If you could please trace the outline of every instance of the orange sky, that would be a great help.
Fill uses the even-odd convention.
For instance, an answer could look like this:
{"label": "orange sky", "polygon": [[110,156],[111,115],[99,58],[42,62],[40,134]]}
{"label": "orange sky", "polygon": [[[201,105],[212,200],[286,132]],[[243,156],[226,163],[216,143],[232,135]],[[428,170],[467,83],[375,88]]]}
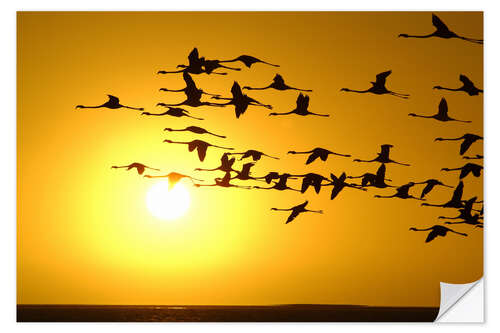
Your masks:
{"label": "orange sky", "polygon": [[[466,238],[451,234],[425,245],[425,233],[408,232],[409,226],[428,227],[438,223],[437,215],[455,216],[456,210],[422,207],[414,200],[374,200],[373,194],[393,194],[393,190],[344,191],[332,202],[327,187],[318,196],[310,189],[307,193],[192,187],[186,182],[192,201],[188,214],[174,221],[159,221],[147,211],[144,198],[153,181],[109,166],[136,162],[204,178],[209,183],[218,173],[194,173],[194,167],[218,167],[221,151],[209,148],[204,164],[184,146],[161,143],[165,138],[190,142],[195,134],[161,132],[164,127],[200,126],[229,137],[222,139],[204,135],[197,138],[239,150],[258,149],[282,159],[262,159],[252,171],[257,176],[268,172],[358,174],[376,171],[378,164],[354,164],[351,158],[334,157],[305,166],[306,155],[286,155],[287,151],[322,147],[364,159],[375,157],[381,144],[393,144],[392,157],[413,166],[387,165],[387,175],[396,185],[435,177],[452,186],[458,184],[458,174],[441,172],[441,167],[459,167],[466,163],[458,154],[459,142],[432,142],[437,137],[458,137],[465,133],[483,134],[483,97],[433,90],[433,85],[459,86],[458,76],[465,73],[478,87],[483,88],[483,46],[457,40],[396,38],[399,33],[426,34],[433,31],[430,12],[217,13],[50,13],[22,12],[18,14],[18,131],[18,303],[123,304],[263,304],[308,303],[428,306],[439,305],[439,282],[464,283],[479,279],[483,272],[483,231],[466,225],[453,227],[470,235]],[[181,75],[155,75],[158,69],[171,69],[184,62],[194,46],[208,59],[230,59],[245,53],[282,66],[278,68],[257,64],[225,76],[192,75],[199,88],[227,96],[233,81],[252,86],[266,86],[278,72],[289,85],[312,89],[310,111],[327,114],[331,117],[267,117],[269,110],[252,107],[238,120],[232,108],[186,108],[205,121],[166,117],[146,117],[133,110],[74,109],[76,104],[95,105],[104,102],[108,93],[119,97],[124,104],[144,107],[146,111],[157,112],[156,102],[181,102],[184,95],[157,91],[161,87],[180,89],[185,86]],[[482,39],[482,12],[437,13],[455,33]],[[393,97],[342,93],[339,88],[367,89],[377,73],[391,69],[387,87],[412,95],[408,101]],[[297,92],[269,90],[247,93],[261,102],[272,105],[278,113],[294,109]],[[446,97],[451,116],[474,121],[470,125],[407,117],[407,113],[435,114],[440,98]],[[323,209],[326,214],[304,214],[285,226],[286,212],[270,212],[270,207],[288,208],[309,199],[311,209]],[[482,178],[466,177],[464,197],[482,196]],[[430,203],[443,203],[452,195],[449,189],[437,188],[427,196]],[[469,154],[482,153],[482,142],[473,144]],[[299,181],[289,181],[296,189]]]}

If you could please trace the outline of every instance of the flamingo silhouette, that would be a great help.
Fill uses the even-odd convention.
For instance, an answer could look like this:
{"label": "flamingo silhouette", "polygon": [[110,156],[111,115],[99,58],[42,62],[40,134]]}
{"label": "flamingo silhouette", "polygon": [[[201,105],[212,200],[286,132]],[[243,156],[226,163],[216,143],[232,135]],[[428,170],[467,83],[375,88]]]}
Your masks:
{"label": "flamingo silhouette", "polygon": [[278,157],[274,157],[266,154],[263,152],[255,150],[247,150],[246,152],[228,153],[231,155],[241,155],[243,156],[239,159],[241,160],[250,157],[255,161],[257,161],[259,160],[264,156],[274,159],[279,159]]}
{"label": "flamingo silhouette", "polygon": [[468,38],[460,36],[453,32],[439,19],[437,15],[432,14],[432,23],[436,29],[433,33],[426,35],[417,35],[399,34],[398,38],[399,37],[410,38],[424,38],[437,37],[446,39],[455,38],[461,39],[467,41],[480,44],[483,44],[483,40],[479,39]]}
{"label": "flamingo silhouette", "polygon": [[[197,48],[194,48],[188,56],[188,65],[178,65],[177,68],[183,68],[176,71],[167,71],[161,70],[156,73],[159,74],[165,74],[185,72],[193,74],[200,74],[205,73],[209,74],[204,67],[205,61],[204,57],[199,58],[199,53]],[[211,72],[210,74],[226,75],[228,73],[223,73]]]}
{"label": "flamingo silhouette", "polygon": [[377,198],[396,198],[407,199],[426,200],[424,199],[415,197],[409,194],[409,192],[410,188],[414,186],[416,184],[413,182],[409,182],[409,183],[396,188],[396,193],[392,195],[388,196],[375,195],[374,197]]}
{"label": "flamingo silhouette", "polygon": [[229,153],[224,153],[221,158],[221,162],[220,166],[212,169],[208,169],[196,168],[195,171],[214,171],[219,170],[225,172],[235,171],[232,167],[235,162],[235,158],[233,158],[229,159]]}
{"label": "flamingo silhouette", "polygon": [[441,181],[434,179],[428,179],[428,180],[421,182],[416,182],[413,184],[426,184],[426,185],[422,191],[420,197],[422,199],[424,198],[426,194],[427,194],[436,186],[442,186],[450,188],[454,188],[452,186],[446,185],[441,182]]}
{"label": "flamingo silhouette", "polygon": [[448,106],[446,101],[445,98],[442,98],[439,105],[437,114],[428,116],[429,115],[420,115],[413,113],[409,113],[408,115],[413,117],[428,118],[432,118],[442,122],[451,121],[455,121],[459,122],[470,123],[471,121],[458,120],[450,117],[448,115]]}
{"label": "flamingo silhouette", "polygon": [[393,72],[390,70],[383,72],[376,75],[376,81],[371,83],[373,86],[366,90],[354,90],[347,88],[342,88],[340,91],[352,92],[357,93],[371,93],[379,95],[387,94],[395,96],[401,98],[408,99],[410,95],[406,94],[398,93],[388,90],[385,85],[386,83],[386,78]]}
{"label": "flamingo silhouette", "polygon": [[230,172],[226,172],[225,176],[222,178],[215,178],[214,180],[215,184],[195,184],[196,187],[209,186],[216,186],[223,187],[227,188],[232,187],[247,189],[251,189],[251,187],[232,184],[230,183],[231,177],[231,176]]}
{"label": "flamingo silhouette", "polygon": [[330,174],[331,182],[327,184],[321,186],[333,186],[330,198],[331,200],[335,199],[342,190],[347,187],[348,188],[358,189],[361,190],[366,191],[366,189],[356,184],[352,184],[344,182],[346,181],[347,176],[345,172],[343,172],[340,177],[336,177],[333,173]]}
{"label": "flamingo silhouette", "polygon": [[305,208],[308,204],[308,203],[307,199],[305,202],[299,205],[287,209],[271,208],[271,210],[276,211],[292,211],[292,212],[287,219],[288,220],[284,223],[287,224],[293,221],[300,213],[309,212],[324,214],[322,210],[309,210]]}
{"label": "flamingo silhouette", "polygon": [[220,60],[207,60],[203,59],[203,67],[206,73],[209,74],[213,73],[214,70],[219,68],[223,68],[236,71],[240,71],[242,69],[238,68],[230,67],[223,65],[222,65]]}
{"label": "flamingo silhouette", "polygon": [[393,187],[395,186],[388,185],[384,182],[387,181],[391,181],[391,179],[385,178],[386,168],[385,164],[382,163],[375,174],[370,173],[366,173],[360,176],[348,176],[347,179],[349,179],[362,178],[361,187],[373,186],[379,188]]}
{"label": "flamingo silhouette", "polygon": [[483,93],[483,89],[478,89],[470,79],[466,76],[462,74],[459,76],[459,80],[464,84],[461,87],[457,88],[449,88],[438,86],[434,86],[433,89],[443,90],[454,91],[461,91],[465,92],[470,96],[474,96],[480,94],[478,93]]}
{"label": "flamingo silhouette", "polygon": [[467,133],[457,138],[437,138],[433,141],[456,141],[463,140],[460,147],[460,155],[462,155],[466,152],[467,152],[471,145],[478,140],[483,140],[483,137],[473,134]]}
{"label": "flamingo silhouette", "polygon": [[471,163],[466,163],[465,165],[459,168],[442,168],[441,171],[456,171],[460,170],[460,174],[459,179],[463,179],[464,178],[471,173],[472,173],[472,175],[476,177],[480,177],[483,166],[477,164]]}
{"label": "flamingo silhouette", "polygon": [[218,137],[222,138],[226,138],[226,136],[215,134],[207,130],[200,127],[194,126],[189,126],[183,129],[179,129],[165,128],[164,131],[170,131],[168,132],[177,131],[187,131],[198,134],[209,134]]}
{"label": "flamingo silhouette", "polygon": [[293,175],[293,177],[302,177],[302,186],[300,191],[301,193],[305,193],[310,186],[312,186],[317,194],[320,192],[323,180],[324,181],[329,181],[329,179],[321,175],[314,173],[306,173],[308,174],[298,175]]}
{"label": "flamingo silhouette", "polygon": [[329,117],[329,115],[327,114],[319,114],[311,112],[308,110],[309,102],[309,96],[300,93],[296,101],[296,108],[289,112],[282,113],[278,113],[274,112],[269,114],[269,116],[296,114],[302,116],[312,115],[324,117]]}
{"label": "flamingo silhouette", "polygon": [[75,107],[76,109],[83,108],[106,108],[113,109],[124,108],[142,111],[145,109],[143,108],[132,107],[120,104],[119,99],[120,98],[108,94],[108,101],[103,104],[96,106],[90,106],[78,105]]}
{"label": "flamingo silhouette", "polygon": [[256,180],[256,178],[255,178],[250,175],[251,173],[251,168],[256,164],[254,163],[245,163],[242,167],[241,171],[235,170],[234,171],[238,174],[234,177],[230,179],[249,180]]}
{"label": "flamingo silhouette", "polygon": [[139,175],[142,175],[147,167],[147,169],[149,169],[159,171],[161,170],[149,167],[141,163],[139,163],[135,162],[128,165],[122,166],[112,166],[111,168],[115,169],[120,168],[126,168],[127,171],[131,170],[132,168],[136,168],[137,171]]}
{"label": "flamingo silhouette", "polygon": [[213,147],[223,149],[232,150],[235,148],[231,148],[214,145],[204,141],[200,140],[194,140],[190,142],[178,142],[166,139],[163,142],[179,144],[187,144],[189,152],[191,152],[195,150],[196,149],[198,153],[199,160],[202,162],[204,161],[208,147]]}
{"label": "flamingo silhouette", "polygon": [[172,189],[178,182],[184,178],[187,178],[191,180],[194,185],[194,180],[198,181],[202,181],[204,180],[197,179],[187,175],[182,174],[175,172],[171,172],[165,175],[155,175],[157,176],[149,175],[144,175],[144,177],[149,178],[168,178],[169,188],[170,189]]}
{"label": "flamingo silhouette", "polygon": [[464,159],[473,160],[480,159],[484,159],[484,156],[479,154],[474,155],[476,156],[463,156]]}
{"label": "flamingo silhouette", "polygon": [[462,181],[460,181],[460,182],[454,191],[451,199],[447,202],[443,204],[435,204],[423,203],[420,205],[425,206],[441,207],[446,208],[460,208],[464,207],[464,204],[462,200],[463,190],[464,185]]}
{"label": "flamingo silhouette", "polygon": [[476,201],[478,197],[474,197],[466,201],[463,207],[459,209],[459,215],[455,217],[453,217],[439,216],[438,219],[461,219],[466,220],[473,217],[472,214],[473,209],[473,205]]}
{"label": "flamingo silhouette", "polygon": [[235,62],[239,61],[243,63],[246,67],[250,68],[253,64],[257,63],[261,63],[276,67],[281,67],[278,65],[272,64],[261,60],[252,56],[246,55],[242,55],[238,57],[230,60],[227,60],[219,61],[220,63]]}
{"label": "flamingo silhouette", "polygon": [[249,105],[255,106],[259,106],[264,107],[268,109],[272,109],[272,106],[263,104],[243,93],[238,83],[235,80],[231,89],[232,98],[225,98],[217,96],[213,96],[212,99],[223,100],[228,100],[229,102],[221,104],[216,104],[220,106],[231,105],[235,105],[235,110],[236,118],[239,118],[247,109]]}
{"label": "flamingo silhouette", "polygon": [[199,120],[203,120],[203,118],[198,118],[190,115],[188,111],[181,108],[168,107],[167,111],[166,111],[162,113],[158,113],[142,112],[141,115],[157,116],[161,116],[166,115],[176,117],[187,117]]}
{"label": "flamingo silhouette", "polygon": [[317,147],[309,151],[300,152],[294,151],[288,151],[288,154],[310,154],[305,164],[307,165],[313,162],[319,157],[322,161],[326,161],[328,159],[328,155],[332,154],[335,155],[345,157],[351,157],[351,155],[347,155],[338,153],[322,148]]}
{"label": "flamingo silhouette", "polygon": [[183,74],[183,79],[186,83],[186,87],[182,89],[174,89],[162,88],[158,89],[161,91],[170,92],[185,92],[187,96],[194,93],[198,93],[210,96],[218,96],[220,95],[216,94],[207,93],[197,87],[194,81],[188,72],[184,71]]}
{"label": "flamingo silhouette", "polygon": [[[273,180],[278,179],[280,179],[280,174],[277,172],[272,171],[274,172],[270,172],[265,176],[259,177],[255,177],[255,179],[260,180],[260,179],[264,179],[267,184],[270,184]],[[295,179],[297,178],[290,177],[287,179]]]}
{"label": "flamingo silhouette", "polygon": [[410,164],[408,164],[397,162],[389,158],[390,150],[393,146],[394,145],[388,144],[385,144],[381,145],[381,150],[377,157],[371,160],[367,160],[355,159],[352,161],[357,162],[372,162],[389,163],[393,163],[406,166],[410,166]]}
{"label": "flamingo silhouette", "polygon": [[408,230],[415,231],[426,231],[431,230],[431,231],[428,235],[425,241],[427,243],[433,240],[438,236],[442,236],[442,237],[446,236],[448,232],[450,232],[458,234],[463,236],[467,236],[467,234],[458,232],[444,226],[439,225],[435,225],[433,226],[428,228],[422,229],[418,229],[414,227],[413,227]]}
{"label": "flamingo silhouette", "polygon": [[272,83],[265,87],[259,88],[251,87],[247,86],[243,87],[243,89],[252,90],[263,90],[270,89],[270,88],[282,91],[285,90],[295,90],[307,92],[312,92],[312,90],[309,90],[291,87],[287,85],[284,81],[283,77],[279,74],[276,74],[274,78]]}
{"label": "flamingo silhouette", "polygon": [[253,188],[260,189],[268,189],[266,190],[273,189],[282,191],[285,190],[290,190],[300,192],[299,190],[291,188],[292,187],[287,186],[287,180],[290,179],[294,179],[292,175],[288,173],[284,173],[279,176],[279,178],[278,182],[274,182],[274,185],[270,187],[264,188],[266,187],[254,186],[253,187]]}

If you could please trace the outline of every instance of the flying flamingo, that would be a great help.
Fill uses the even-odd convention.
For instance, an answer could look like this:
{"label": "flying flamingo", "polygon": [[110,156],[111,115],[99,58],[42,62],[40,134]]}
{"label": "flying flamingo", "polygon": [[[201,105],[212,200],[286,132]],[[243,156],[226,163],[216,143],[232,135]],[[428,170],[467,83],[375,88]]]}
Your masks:
{"label": "flying flamingo", "polygon": [[324,181],[329,181],[329,179],[321,175],[314,173],[306,173],[308,174],[298,175],[293,175],[293,177],[303,177],[302,182],[301,193],[305,193],[310,186],[312,186],[317,194],[320,192],[323,180]]}
{"label": "flying flamingo", "polygon": [[198,118],[190,115],[188,111],[181,108],[178,108],[168,107],[167,111],[166,111],[162,113],[158,113],[142,112],[141,115],[158,116],[160,116],[167,115],[175,117],[183,117],[183,116],[199,120],[203,120],[203,118]]}
{"label": "flying flamingo", "polygon": [[348,176],[347,179],[349,179],[362,178],[361,187],[373,186],[379,188],[393,187],[395,186],[388,185],[384,182],[387,181],[391,181],[391,179],[385,178],[386,166],[382,163],[375,174],[370,173],[366,173],[360,176]]}
{"label": "flying flamingo", "polygon": [[[194,48],[188,56],[188,60],[189,64],[187,65],[178,65],[177,68],[183,68],[176,71],[167,71],[161,70],[156,73],[158,74],[163,74],[176,73],[187,72],[193,74],[198,74],[207,73],[204,67],[205,57],[199,58],[198,48]],[[228,73],[221,73],[213,72],[211,74],[225,75]]]}
{"label": "flying flamingo", "polygon": [[483,166],[476,164],[472,163],[468,163],[463,166],[459,168],[442,168],[441,171],[456,171],[461,170],[460,174],[459,179],[463,179],[464,178],[471,173],[476,177],[480,177]]}
{"label": "flying flamingo", "polygon": [[122,166],[112,166],[111,168],[115,169],[120,168],[126,168],[127,171],[131,170],[132,168],[136,168],[137,171],[139,175],[142,175],[144,172],[146,168],[153,170],[160,171],[160,169],[158,169],[152,168],[140,163],[135,162],[128,165]]}
{"label": "flying flamingo", "polygon": [[250,157],[255,161],[257,161],[259,160],[264,156],[274,159],[279,159],[278,157],[274,157],[266,154],[260,151],[254,150],[247,150],[246,152],[230,153],[228,154],[235,155],[241,155],[243,156],[239,159],[241,160]]}
{"label": "flying flamingo", "polygon": [[416,182],[413,184],[426,184],[426,185],[422,191],[420,197],[422,199],[424,198],[426,194],[427,194],[436,186],[442,186],[450,188],[454,188],[452,186],[446,185],[441,182],[441,181],[434,179],[428,179],[428,180],[421,182]]}
{"label": "flying flamingo", "polygon": [[255,106],[259,106],[264,107],[268,109],[272,109],[272,106],[263,104],[243,93],[238,83],[235,80],[231,89],[232,98],[225,98],[217,96],[212,97],[213,99],[222,100],[228,100],[229,102],[221,104],[216,104],[220,106],[231,105],[235,105],[235,110],[236,118],[239,118],[247,109],[249,105]]}
{"label": "flying flamingo", "polygon": [[433,141],[456,141],[463,140],[460,147],[460,155],[462,155],[466,152],[467,152],[471,145],[478,140],[483,140],[483,137],[473,134],[467,133],[457,138],[437,138]]}
{"label": "flying flamingo", "polygon": [[439,216],[438,219],[461,219],[466,220],[473,217],[472,216],[473,205],[476,201],[478,197],[474,197],[466,201],[463,207],[459,209],[459,215],[455,217],[453,217]]}
{"label": "flying flamingo", "polygon": [[273,186],[267,188],[258,186],[253,186],[253,188],[260,189],[274,189],[282,191],[285,190],[290,190],[300,192],[299,190],[291,188],[287,185],[287,180],[290,179],[294,179],[292,175],[287,173],[283,174],[279,176],[279,181],[275,182]]}
{"label": "flying flamingo", "polygon": [[226,172],[225,176],[222,178],[215,178],[214,180],[215,184],[195,184],[196,187],[209,186],[217,186],[229,188],[229,187],[233,187],[246,189],[250,189],[252,187],[247,186],[243,186],[232,184],[230,183],[231,177],[231,176],[230,172]]}
{"label": "flying flamingo", "polygon": [[227,60],[219,61],[220,63],[231,62],[235,62],[239,61],[243,63],[246,67],[250,68],[254,63],[261,63],[276,67],[281,67],[278,65],[272,64],[261,60],[252,56],[246,55],[242,55],[238,57],[230,60]]}
{"label": "flying flamingo", "polygon": [[357,162],[372,162],[389,163],[393,163],[406,166],[411,166],[408,164],[402,163],[389,159],[390,149],[394,146],[390,144],[384,144],[382,145],[381,146],[381,150],[377,157],[371,160],[367,160],[355,159],[352,161]]}
{"label": "flying flamingo", "polygon": [[410,116],[424,118],[432,118],[442,122],[451,121],[455,121],[460,122],[469,123],[472,121],[459,120],[452,118],[448,116],[448,106],[446,101],[445,98],[442,98],[439,105],[437,114],[428,116],[426,115],[420,115],[413,113],[409,113],[408,115]]}
{"label": "flying flamingo", "polygon": [[470,96],[474,96],[480,94],[478,93],[483,93],[483,89],[478,89],[470,79],[466,76],[462,74],[459,76],[459,80],[464,84],[461,87],[457,88],[447,88],[439,86],[434,86],[433,89],[443,90],[454,91],[461,91],[465,92]]}
{"label": "flying flamingo", "polygon": [[[267,184],[270,184],[273,180],[278,179],[280,179],[280,174],[277,172],[272,171],[274,172],[270,172],[265,176],[259,177],[255,177],[255,179],[260,180],[260,179],[264,179]],[[290,177],[289,179],[296,179],[291,177]]]}
{"label": "flying flamingo", "polygon": [[296,114],[302,116],[312,115],[324,117],[329,117],[329,115],[327,114],[319,114],[311,112],[308,110],[309,102],[309,96],[300,93],[296,101],[296,108],[289,112],[282,113],[278,113],[274,112],[269,114],[269,116]]}
{"label": "flying flamingo", "polygon": [[475,39],[463,37],[458,35],[450,30],[435,14],[432,14],[432,23],[436,29],[433,33],[426,35],[417,35],[399,34],[398,38],[399,37],[410,38],[424,38],[437,37],[447,39],[456,38],[479,44],[483,44],[483,40],[479,39]]}
{"label": "flying flamingo", "polygon": [[279,74],[276,74],[274,78],[272,83],[265,87],[260,88],[256,88],[247,86],[243,87],[243,89],[252,90],[263,90],[270,89],[270,88],[282,91],[285,90],[295,90],[307,92],[312,92],[312,90],[309,90],[291,87],[287,85],[284,81],[283,77]]}
{"label": "flying flamingo", "polygon": [[194,126],[189,126],[183,129],[179,129],[165,128],[164,131],[170,131],[168,132],[177,131],[189,131],[193,133],[200,134],[209,134],[218,137],[222,138],[226,138],[226,136],[215,134],[204,129],[200,127]]}
{"label": "flying flamingo", "polygon": [[456,187],[454,191],[451,199],[447,202],[443,204],[435,204],[423,203],[420,205],[425,206],[441,207],[446,208],[460,208],[464,207],[464,204],[462,200],[463,190],[464,185],[462,181],[460,181],[459,185]]}
{"label": "flying flamingo", "polygon": [[235,148],[231,148],[214,145],[204,141],[200,140],[194,140],[190,142],[178,142],[166,139],[163,142],[179,144],[187,144],[189,152],[191,152],[197,149],[199,159],[202,163],[204,161],[208,147],[212,147],[230,150],[232,150]]}
{"label": "flying flamingo", "polygon": [[391,70],[376,74],[376,81],[371,83],[373,86],[366,90],[354,90],[347,88],[342,88],[341,91],[351,92],[358,93],[371,93],[379,95],[386,94],[392,95],[404,99],[408,99],[410,95],[406,94],[398,93],[388,90],[385,85],[386,83],[386,79],[392,72]]}
{"label": "flying flamingo", "polygon": [[431,231],[428,235],[425,241],[427,243],[431,241],[437,237],[438,236],[442,236],[442,237],[446,236],[448,232],[452,232],[463,236],[467,236],[467,234],[458,232],[444,226],[438,225],[434,225],[434,226],[424,229],[418,229],[414,227],[413,227],[408,230],[415,231],[426,231],[431,230]]}
{"label": "flying flamingo", "polygon": [[330,175],[331,179],[330,183],[322,186],[333,186],[330,199],[332,200],[336,198],[338,195],[345,187],[350,188],[366,191],[366,189],[361,187],[361,186],[354,184],[346,183],[345,181],[347,177],[345,172],[343,172],[340,177],[337,177],[331,173]]}
{"label": "flying flamingo", "polygon": [[254,163],[244,163],[240,172],[239,170],[233,170],[238,174],[234,177],[230,179],[249,180],[258,180],[254,177],[253,177],[250,175],[251,173],[250,169],[256,164]]}
{"label": "flying flamingo", "polygon": [[186,72],[184,70],[183,75],[183,79],[186,83],[186,87],[182,89],[174,89],[162,88],[158,89],[161,91],[170,92],[185,92],[188,97],[190,94],[198,92],[203,95],[214,96],[220,96],[216,94],[207,93],[197,87],[194,81],[190,75]]}
{"label": "flying flamingo", "polygon": [[174,172],[171,172],[165,175],[155,175],[157,176],[149,175],[144,175],[144,177],[149,178],[168,178],[169,188],[170,189],[172,189],[178,182],[184,178],[187,178],[191,180],[194,185],[194,180],[198,181],[202,181],[204,180],[197,179],[190,176]]}
{"label": "flying flamingo", "polygon": [[220,60],[205,60],[204,58],[203,63],[203,68],[207,74],[209,74],[213,73],[214,70],[219,68],[223,68],[236,71],[240,71],[242,69],[238,68],[230,67],[222,65]]}
{"label": "flying flamingo", "polygon": [[127,106],[120,104],[119,100],[120,99],[116,97],[108,94],[108,101],[103,104],[96,106],[90,106],[78,105],[77,104],[76,109],[83,108],[107,108],[112,109],[125,108],[142,111],[145,109],[143,108],[139,108]]}
{"label": "flying flamingo", "polygon": [[396,198],[407,199],[426,200],[424,199],[415,197],[409,194],[409,189],[415,185],[415,183],[411,182],[409,183],[401,186],[397,188],[396,189],[396,193],[392,195],[388,196],[375,195],[374,197],[377,198]]}
{"label": "flying flamingo", "polygon": [[326,149],[317,147],[309,151],[300,152],[294,151],[289,151],[288,154],[310,154],[305,164],[307,165],[313,162],[319,157],[322,161],[326,161],[328,159],[328,155],[332,154],[335,155],[345,157],[351,157],[351,155],[347,155],[334,152],[331,151]]}
{"label": "flying flamingo", "polygon": [[310,212],[323,214],[323,210],[309,210],[305,208],[308,203],[307,199],[305,202],[301,204],[288,209],[271,208],[271,210],[276,211],[292,211],[292,212],[287,219],[288,220],[284,223],[287,224],[291,222],[301,213],[306,212]]}
{"label": "flying flamingo", "polygon": [[225,172],[235,171],[232,167],[235,162],[235,158],[233,158],[229,159],[229,155],[228,153],[224,153],[221,158],[221,162],[220,166],[212,169],[208,169],[196,168],[195,171],[214,171],[219,170]]}

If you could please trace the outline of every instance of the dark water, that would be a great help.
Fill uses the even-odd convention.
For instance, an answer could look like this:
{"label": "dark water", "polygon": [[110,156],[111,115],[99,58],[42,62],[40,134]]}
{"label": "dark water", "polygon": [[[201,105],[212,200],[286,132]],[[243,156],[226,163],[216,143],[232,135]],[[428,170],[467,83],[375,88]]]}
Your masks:
{"label": "dark water", "polygon": [[17,322],[23,322],[427,322],[433,321],[438,313],[439,308],[410,307],[378,307],[339,305],[301,305],[251,306],[111,306],[77,305],[17,305]]}

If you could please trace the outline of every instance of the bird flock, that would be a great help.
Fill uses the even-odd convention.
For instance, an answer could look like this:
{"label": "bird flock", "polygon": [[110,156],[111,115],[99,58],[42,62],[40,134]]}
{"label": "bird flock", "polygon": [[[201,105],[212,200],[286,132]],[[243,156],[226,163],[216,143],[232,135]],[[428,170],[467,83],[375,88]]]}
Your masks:
{"label": "bird flock", "polygon": [[[475,163],[467,163],[460,167],[443,167],[441,171],[450,172],[459,171],[459,177],[457,186],[447,185],[436,179],[408,183],[397,186],[386,175],[386,164],[393,164],[410,167],[410,164],[391,159],[390,154],[393,144],[382,144],[376,157],[369,159],[353,158],[354,163],[378,163],[378,167],[374,173],[368,172],[358,176],[348,175],[344,172],[337,176],[332,173],[327,177],[316,173],[294,174],[271,171],[261,176],[252,176],[251,168],[263,158],[279,159],[279,157],[252,149],[235,153],[234,148],[214,144],[198,139],[190,141],[176,141],[165,138],[164,143],[187,145],[189,152],[197,151],[200,163],[205,160],[208,148],[223,150],[219,166],[208,168],[197,168],[193,171],[222,172],[224,176],[214,178],[212,184],[204,184],[201,179],[171,171],[166,174],[144,175],[145,170],[162,171],[137,162],[112,168],[136,169],[139,175],[149,178],[168,178],[171,188],[184,178],[189,179],[195,187],[233,187],[245,189],[262,189],[306,193],[311,186],[316,194],[320,193],[322,187],[332,187],[330,199],[334,200],[344,189],[353,189],[366,192],[369,188],[392,188],[393,193],[386,195],[374,195],[378,200],[383,198],[412,199],[419,201],[426,201],[426,195],[438,186],[454,189],[450,201],[440,204],[422,202],[422,206],[449,208],[458,209],[458,216],[439,216],[438,219],[446,219],[444,225],[467,224],[477,228],[483,228],[484,205],[479,209],[474,205],[484,203],[475,196],[469,199],[462,199],[464,187],[463,179],[469,176],[480,177],[483,166]],[[280,91],[289,90],[298,91],[295,108],[287,112],[271,112],[268,116],[284,116],[291,115],[329,117],[329,115],[309,111],[309,94],[312,90],[293,87],[287,84],[281,74],[276,74],[269,85],[261,87],[241,86],[235,80],[230,91],[231,97],[224,97],[220,94],[206,92],[198,87],[193,79],[192,75],[227,75],[229,71],[241,71],[241,68],[231,67],[223,64],[240,63],[250,69],[256,64],[281,67],[252,56],[244,55],[228,60],[212,60],[200,57],[196,47],[188,54],[188,64],[177,65],[177,70],[158,70],[157,75],[181,74],[186,86],[180,89],[160,88],[167,98],[170,93],[182,93],[187,97],[184,101],[176,104],[160,102],[156,106],[166,108],[164,112],[157,113],[145,112],[143,108],[123,105],[117,97],[108,94],[108,102],[95,106],[76,105],[77,109],[88,108],[129,109],[141,111],[143,116],[159,116],[182,117],[198,120],[203,120],[182,107],[196,108],[202,106],[221,108],[230,106],[234,107],[236,118],[240,118],[250,106],[273,110],[272,105],[262,103],[242,92],[245,91],[272,89]],[[406,100],[410,98],[409,94],[389,90],[386,86],[387,78],[393,73],[389,70],[378,74],[367,90],[343,88],[339,91],[361,94],[365,93],[394,96]],[[427,35],[417,35],[401,34],[397,37],[410,38],[455,38],[482,45],[482,40],[460,36],[450,30],[436,15],[432,13],[432,23],[437,31]],[[308,155],[304,163],[308,166],[319,159],[324,162],[332,155],[342,158],[351,158],[350,154],[338,153],[322,147],[317,147],[307,151],[287,151],[292,155]],[[465,160],[483,160],[483,155],[468,156],[464,155],[474,142],[484,139],[480,135],[467,133],[457,138],[436,138],[435,142],[450,141],[462,141],[458,152]],[[476,96],[483,92],[466,75],[460,74],[459,79],[463,85],[457,88],[447,88],[435,85],[432,89],[466,93],[470,96]],[[452,118],[448,114],[448,103],[443,96],[438,107],[438,113],[434,115],[419,115],[411,113],[407,116],[433,119],[443,122],[459,122],[470,123],[471,121]],[[468,236],[443,225],[437,224],[427,228],[410,227],[410,231],[429,231],[425,242],[430,242],[438,236],[445,236],[449,233]],[[324,210],[310,210],[306,208],[310,201],[306,201],[290,208],[271,208],[272,211],[286,211],[291,212],[286,221],[286,225],[296,219],[299,214],[307,212],[321,214]],[[226,135],[217,134],[201,127],[190,125],[180,129],[164,128],[167,132],[186,131],[198,135],[208,135],[226,140]],[[302,181],[301,189],[290,187],[287,183],[289,179],[298,179]],[[248,182],[262,182],[268,185],[238,185],[231,182],[233,180]],[[236,155],[240,155],[239,160],[252,161],[242,165],[241,169],[235,168]],[[419,194],[409,192],[418,185],[424,185]],[[360,183],[351,183],[355,179],[360,179]]]}

